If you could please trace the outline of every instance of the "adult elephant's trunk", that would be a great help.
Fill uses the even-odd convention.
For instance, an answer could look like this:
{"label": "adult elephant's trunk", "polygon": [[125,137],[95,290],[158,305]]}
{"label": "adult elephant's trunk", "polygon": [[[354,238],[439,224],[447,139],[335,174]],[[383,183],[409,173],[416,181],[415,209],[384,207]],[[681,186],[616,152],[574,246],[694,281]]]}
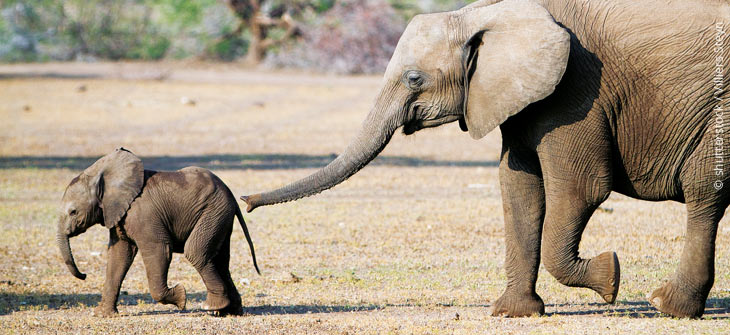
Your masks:
{"label": "adult elephant's trunk", "polygon": [[273,191],[240,197],[248,204],[246,212],[250,212],[257,207],[296,200],[303,197],[314,195],[330,188],[342,182],[357,172],[375,158],[387,144],[397,128],[403,124],[403,117],[399,113],[401,106],[386,108],[380,108],[376,105],[364,122],[361,130],[347,147],[344,152],[327,165],[316,172],[300,180]]}
{"label": "adult elephant's trunk", "polygon": [[69,235],[65,233],[59,229],[56,237],[58,246],[65,264],[71,273],[78,279],[85,280],[86,275],[80,272],[76,265],[71,251],[69,239]]}

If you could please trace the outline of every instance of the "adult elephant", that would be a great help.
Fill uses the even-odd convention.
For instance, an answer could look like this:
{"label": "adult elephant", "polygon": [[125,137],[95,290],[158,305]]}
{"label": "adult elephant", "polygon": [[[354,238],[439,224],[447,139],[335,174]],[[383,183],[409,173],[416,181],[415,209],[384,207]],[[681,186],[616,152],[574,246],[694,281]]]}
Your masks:
{"label": "adult elephant", "polygon": [[674,316],[700,317],[714,280],[714,254],[717,226],[730,199],[724,165],[730,158],[730,149],[723,150],[723,139],[730,130],[730,119],[723,120],[722,100],[728,98],[722,72],[730,57],[730,48],[723,48],[723,22],[730,22],[730,4],[719,1],[631,1],[561,0],[557,1],[507,0],[499,2],[483,0],[457,11],[416,16],[407,27],[386,70],[383,86],[359,133],[341,155],[316,173],[277,190],[243,197],[250,211],[259,206],[290,201],[326,190],[347,179],[377,156],[400,126],[405,134],[455,121],[476,140],[500,125],[503,146],[499,169],[505,222],[507,288],[492,310],[495,315],[521,316],[544,312],[544,303],[535,291],[539,262],[564,285],[595,289],[609,304],[615,300],[619,284],[619,265],[615,253],[607,252],[590,259],[579,258],[578,248],[581,235],[593,211],[614,191],[642,200],[672,200],[687,203],[687,233],[679,267],[666,284],[653,292],[649,301],[661,311]]}

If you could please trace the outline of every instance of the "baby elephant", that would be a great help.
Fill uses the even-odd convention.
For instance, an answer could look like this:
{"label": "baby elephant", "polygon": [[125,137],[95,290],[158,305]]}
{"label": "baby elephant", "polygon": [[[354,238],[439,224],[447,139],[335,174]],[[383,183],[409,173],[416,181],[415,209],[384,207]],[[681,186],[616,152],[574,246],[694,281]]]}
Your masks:
{"label": "baby elephant", "polygon": [[234,216],[238,219],[249,245],[255,268],[259,272],[251,239],[237,203],[231,192],[219,178],[209,171],[198,167],[188,167],[172,172],[158,172],[144,169],[141,160],[129,151],[120,148],[100,159],[71,181],[63,196],[60,219],[58,224],[57,241],[63,258],[70,272],[82,281],[86,276],[78,270],[70,249],[69,238],[82,233],[99,222],[108,229],[110,236],[105,284],[100,305],[95,309],[95,315],[110,316],[117,314],[116,306],[121,284],[139,249],[143,259],[152,297],[160,303],[175,305],[184,310],[186,303],[186,292],[182,285],[168,288],[167,275],[173,252],[183,253],[201,276],[207,288],[207,299],[203,307],[217,315],[242,314],[242,303],[229,271],[230,245]]}

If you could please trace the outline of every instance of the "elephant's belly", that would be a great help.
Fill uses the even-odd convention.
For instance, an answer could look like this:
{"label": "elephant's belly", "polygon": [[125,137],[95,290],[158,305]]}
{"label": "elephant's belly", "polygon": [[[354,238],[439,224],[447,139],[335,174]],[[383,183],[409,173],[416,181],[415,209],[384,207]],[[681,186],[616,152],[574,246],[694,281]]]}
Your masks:
{"label": "elephant's belly", "polygon": [[656,173],[637,173],[630,176],[622,166],[618,167],[614,165],[613,184],[612,190],[621,194],[638,199],[652,201],[659,201],[672,200],[684,203],[684,195],[676,183],[661,175]]}
{"label": "elephant's belly", "polygon": [[184,253],[184,243],[173,243],[172,248],[173,253]]}
{"label": "elephant's belly", "polygon": [[194,223],[190,223],[191,220],[178,220],[173,221],[170,227],[171,243],[174,253],[183,253],[185,246],[186,242],[190,236],[195,225]]}

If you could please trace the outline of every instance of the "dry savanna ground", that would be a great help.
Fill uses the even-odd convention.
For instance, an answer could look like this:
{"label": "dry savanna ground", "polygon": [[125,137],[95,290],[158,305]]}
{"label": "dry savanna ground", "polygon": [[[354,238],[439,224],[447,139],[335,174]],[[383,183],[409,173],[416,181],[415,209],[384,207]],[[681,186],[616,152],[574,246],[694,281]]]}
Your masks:
{"label": "dry savanna ground", "polygon": [[193,64],[0,65],[0,273],[0,333],[329,333],[622,333],[729,333],[730,327],[730,228],[726,217],[718,231],[716,279],[702,320],[675,319],[657,314],[644,297],[674,272],[683,245],[685,210],[682,204],[644,202],[613,194],[594,215],[585,232],[580,252],[586,258],[611,249],[618,253],[622,267],[621,288],[616,305],[605,305],[592,290],[563,287],[541,267],[537,290],[546,303],[547,316],[512,319],[489,317],[488,308],[504,289],[502,216],[497,167],[501,137],[496,132],[476,142],[452,124],[406,137],[399,133],[375,162],[331,191],[292,203],[260,208],[245,216],[258,252],[262,275],[255,274],[241,230],[233,232],[231,270],[246,307],[244,317],[213,318],[200,309],[205,289],[200,277],[181,255],[174,256],[168,282],[184,284],[188,291],[188,311],[154,303],[149,294],[143,265],[139,256],[124,282],[119,307],[122,317],[101,320],[90,315],[99,300],[105,269],[106,230],[99,226],[70,241],[80,268],[89,275],[86,281],[75,280],[63,266],[53,240],[59,200],[67,183],[98,157],[122,145],[142,157],[147,168],[170,170],[193,164],[213,170],[239,195],[271,189],[313,172],[341,151],[359,128],[380,83],[378,77],[331,77],[292,73],[241,72],[233,66]]}

